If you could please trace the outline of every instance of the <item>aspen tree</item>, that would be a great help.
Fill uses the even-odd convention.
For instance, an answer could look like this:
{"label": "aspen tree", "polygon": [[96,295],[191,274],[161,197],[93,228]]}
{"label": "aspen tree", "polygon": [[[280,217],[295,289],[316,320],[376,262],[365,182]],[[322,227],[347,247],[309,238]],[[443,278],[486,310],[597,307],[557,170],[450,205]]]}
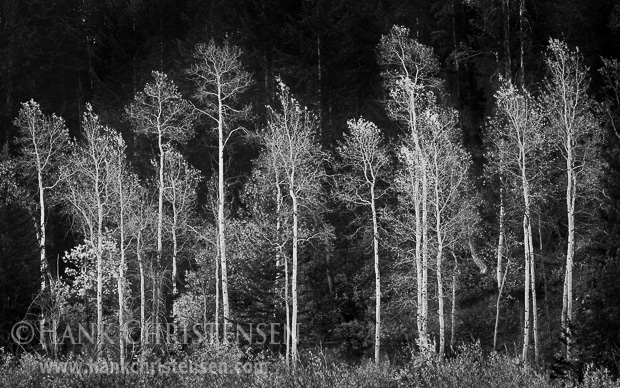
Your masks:
{"label": "aspen tree", "polygon": [[428,345],[428,223],[428,162],[422,148],[422,131],[420,123],[423,118],[422,112],[434,98],[430,89],[438,84],[435,76],[439,66],[431,48],[421,44],[411,37],[409,29],[399,26],[394,26],[388,35],[382,37],[378,47],[379,62],[384,68],[383,76],[389,95],[385,103],[389,115],[403,126],[409,145],[401,154],[409,179],[404,180],[411,185],[405,190],[413,203],[415,222],[415,262],[417,286],[417,327],[420,346],[426,349]]}
{"label": "aspen tree", "polygon": [[224,323],[224,340],[227,341],[227,328],[230,318],[230,308],[228,286],[228,274],[226,252],[225,188],[224,167],[224,153],[231,136],[242,127],[233,127],[234,122],[246,117],[249,113],[249,106],[240,107],[238,103],[239,96],[253,84],[250,74],[244,70],[241,62],[242,50],[227,43],[219,47],[212,39],[208,44],[201,43],[196,45],[194,53],[195,63],[186,71],[197,86],[193,97],[200,103],[194,108],[200,113],[215,123],[218,140],[218,191],[217,214],[218,247],[220,260]]}
{"label": "aspen tree", "polygon": [[566,212],[568,221],[566,258],[561,321],[563,333],[566,343],[566,357],[570,358],[571,335],[570,328],[573,317],[573,277],[576,230],[575,220],[576,210],[576,203],[580,181],[585,179],[584,174],[591,145],[590,135],[594,126],[590,112],[593,102],[588,94],[589,77],[579,49],[572,50],[563,42],[551,39],[549,43],[546,61],[549,74],[545,82],[544,104],[556,141],[557,146],[565,160],[566,188]]}
{"label": "aspen tree", "polygon": [[387,151],[381,139],[381,132],[373,123],[360,119],[348,121],[348,126],[350,130],[350,134],[345,135],[344,139],[337,149],[338,155],[342,160],[340,168],[345,171],[341,177],[339,191],[339,195],[344,202],[350,205],[368,207],[371,213],[375,278],[375,338],[374,351],[375,363],[380,363],[381,313],[381,283],[379,253],[379,231],[377,201],[387,192],[383,184],[385,180],[389,161]]}
{"label": "aspen tree", "polygon": [[510,82],[504,82],[496,94],[496,114],[490,135],[492,144],[502,156],[503,169],[506,173],[506,177],[516,181],[521,192],[523,211],[522,218],[525,273],[524,283],[525,289],[525,309],[522,358],[527,362],[530,343],[530,314],[533,318],[533,327],[535,350],[535,360],[538,361],[538,335],[534,256],[532,238],[532,207],[533,195],[531,186],[535,178],[541,175],[540,166],[535,160],[548,140],[543,130],[543,118],[538,103],[525,91],[519,90]]}
{"label": "aspen tree", "polygon": [[[136,95],[133,102],[126,109],[126,113],[134,128],[137,133],[149,136],[154,135],[157,142],[158,160],[155,164],[158,168],[157,176],[158,188],[157,251],[157,267],[162,265],[163,244],[164,200],[165,184],[164,179],[165,157],[165,151],[170,147],[170,143],[185,143],[193,134],[191,108],[189,103],[181,97],[175,84],[169,80],[166,74],[153,71],[153,82],[147,83],[143,91]],[[157,286],[156,294],[153,298],[155,306],[155,324],[159,322],[159,296],[161,289]]]}
{"label": "aspen tree", "polygon": [[451,109],[436,107],[426,110],[425,126],[429,129],[424,148],[429,160],[430,202],[432,206],[432,216],[435,222],[434,229],[435,241],[439,333],[439,357],[443,358],[446,345],[445,326],[444,284],[443,259],[445,250],[454,248],[459,239],[463,239],[461,227],[465,224],[464,220],[469,218],[471,223],[470,205],[464,194],[468,185],[467,173],[471,164],[469,155],[458,142],[459,138],[456,132],[457,117],[456,112]]}
{"label": "aspen tree", "polygon": [[102,349],[104,329],[103,320],[103,262],[109,241],[107,228],[111,225],[115,209],[114,194],[117,183],[116,154],[119,150],[119,133],[101,124],[99,118],[92,110],[91,106],[87,104],[82,123],[82,128],[84,132],[82,141],[72,144],[72,151],[67,164],[62,167],[66,169],[66,175],[64,199],[69,204],[76,223],[81,228],[81,232],[87,243],[96,254],[97,298],[97,349],[100,354]]}
{"label": "aspen tree", "polygon": [[28,170],[33,170],[37,178],[37,189],[39,217],[36,227],[39,246],[40,258],[41,291],[45,290],[47,277],[49,272],[46,251],[46,203],[47,193],[55,188],[62,180],[62,176],[58,174],[58,160],[68,148],[68,132],[63,119],[54,115],[48,116],[42,114],[39,104],[31,100],[23,104],[18,116],[14,123],[19,129],[19,142],[21,147],[23,165]]}
{"label": "aspen tree", "polygon": [[317,133],[317,121],[315,116],[305,108],[301,107],[297,101],[292,97],[288,88],[282,81],[278,80],[278,95],[279,105],[278,109],[269,107],[268,125],[262,140],[264,146],[268,153],[276,154],[276,167],[281,173],[283,185],[291,201],[292,217],[292,223],[291,227],[292,241],[291,295],[292,301],[290,326],[287,330],[287,337],[290,333],[291,348],[290,353],[291,359],[294,369],[298,360],[298,261],[300,244],[302,240],[300,233],[300,221],[302,217],[302,212],[316,197],[320,189],[320,179],[325,175],[322,165],[323,157],[316,139]]}
{"label": "aspen tree", "polygon": [[[169,204],[171,209],[170,220],[170,230],[172,237],[173,246],[172,267],[172,290],[173,298],[178,297],[178,274],[177,265],[179,250],[178,242],[179,234],[184,230],[189,217],[189,211],[195,206],[196,198],[196,188],[200,180],[200,173],[189,165],[181,154],[177,151],[173,149],[168,149],[163,162],[167,164],[164,169],[164,184],[166,189],[164,192],[164,197]],[[176,303],[173,303],[173,316],[177,316],[177,308]]]}

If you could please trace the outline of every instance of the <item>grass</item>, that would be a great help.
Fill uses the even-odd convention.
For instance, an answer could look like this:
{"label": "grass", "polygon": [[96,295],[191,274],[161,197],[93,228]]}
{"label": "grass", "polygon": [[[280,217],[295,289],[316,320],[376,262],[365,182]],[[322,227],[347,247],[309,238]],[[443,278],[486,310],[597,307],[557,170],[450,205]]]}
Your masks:
{"label": "grass", "polygon": [[[518,359],[497,353],[484,355],[479,346],[471,345],[462,348],[458,356],[440,362],[433,356],[418,356],[405,365],[396,366],[385,363],[377,365],[369,361],[354,365],[330,361],[323,354],[307,352],[295,372],[287,368],[281,360],[269,360],[266,369],[250,373],[139,374],[73,373],[43,373],[38,364],[49,360],[27,354],[19,360],[11,355],[4,354],[0,361],[0,387],[36,387],[83,388],[94,387],[161,388],[226,387],[235,388],[254,387],[258,388],[313,387],[329,388],[366,387],[380,388],[385,387],[438,387],[455,388],[514,387],[533,388],[554,387],[595,388],[620,387],[619,383],[613,380],[606,371],[588,367],[582,382],[550,380],[547,375],[522,364]],[[224,355],[221,349],[207,349],[184,357],[189,361],[198,362],[227,360],[231,365],[243,353],[233,350]],[[266,361],[255,358],[249,361]]]}

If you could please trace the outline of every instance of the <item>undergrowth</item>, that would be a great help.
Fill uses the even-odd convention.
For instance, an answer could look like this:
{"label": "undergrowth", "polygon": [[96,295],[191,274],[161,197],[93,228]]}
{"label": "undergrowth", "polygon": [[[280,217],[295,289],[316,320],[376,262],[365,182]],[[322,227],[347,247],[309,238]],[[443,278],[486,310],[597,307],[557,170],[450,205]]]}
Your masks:
{"label": "undergrowth", "polygon": [[[508,387],[539,388],[546,387],[594,388],[620,387],[619,383],[613,380],[606,371],[589,366],[584,372],[583,381],[552,380],[544,373],[523,364],[516,358],[496,353],[484,355],[478,345],[463,346],[456,356],[442,361],[433,356],[416,356],[407,364],[398,366],[387,363],[376,364],[370,360],[356,366],[334,361],[321,352],[307,352],[296,369],[287,368],[283,360],[245,353],[236,348],[210,347],[184,355],[184,360],[195,362],[224,361],[233,364],[239,361],[264,363],[262,369],[248,373],[236,371],[231,367],[230,373],[172,373],[166,374],[100,373],[44,373],[39,365],[51,360],[27,354],[20,358],[4,353],[0,358],[0,387],[30,387],[87,388],[91,387],[130,388],[185,388],[222,387],[239,388],[252,387],[261,388],[310,387],[343,388],[366,387],[370,388],[431,387],[461,388]],[[90,362],[75,356],[66,361],[73,362]]]}

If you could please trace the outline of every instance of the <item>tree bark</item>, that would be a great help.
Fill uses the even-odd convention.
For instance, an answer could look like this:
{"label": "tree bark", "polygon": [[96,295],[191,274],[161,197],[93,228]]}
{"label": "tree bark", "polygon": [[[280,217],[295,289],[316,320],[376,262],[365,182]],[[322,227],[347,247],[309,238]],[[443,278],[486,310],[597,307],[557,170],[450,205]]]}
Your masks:
{"label": "tree bark", "polygon": [[441,221],[441,213],[439,201],[439,196],[438,175],[437,174],[435,183],[435,201],[436,223],[436,233],[437,243],[436,264],[437,285],[438,305],[439,335],[440,342],[439,347],[439,358],[443,360],[445,347],[445,322],[444,299],[442,265],[443,251],[443,239]]}
{"label": "tree bark", "polygon": [[119,336],[120,362],[123,363],[125,359],[125,347],[124,340],[125,336],[124,327],[124,298],[125,300],[124,291],[124,286],[125,274],[124,270],[125,266],[125,242],[124,219],[124,210],[125,212],[122,179],[122,172],[119,172],[119,193],[120,215],[120,252],[121,258],[119,266],[118,291],[119,309],[118,317],[119,321]]}
{"label": "tree bark", "polygon": [[144,356],[144,348],[146,345],[146,289],[145,291],[146,284],[144,266],[142,254],[142,231],[139,231],[137,235],[136,249],[136,253],[139,267],[140,285],[140,341],[142,349],[142,356]]}
{"label": "tree bark", "polygon": [[527,225],[526,217],[524,214],[523,221],[524,242],[525,250],[524,248],[525,264],[525,276],[524,285],[525,289],[524,296],[524,320],[523,341],[522,360],[527,363],[528,359],[530,336],[530,268],[529,251],[527,248],[528,243],[527,240]]}
{"label": "tree bark", "polygon": [[[221,259],[220,261],[218,256],[218,260],[215,260],[215,288],[216,286],[215,293],[215,340],[218,344],[220,340],[219,323],[219,311],[220,305],[219,307],[220,295],[220,278],[219,280],[220,265]],[[218,238],[218,250],[221,255],[221,251],[219,249],[219,236]]]}
{"label": "tree bark", "polygon": [[455,340],[456,332],[456,308],[457,286],[457,282],[459,271],[457,257],[453,254],[455,262],[455,266],[453,270],[452,283],[452,296],[451,319],[451,329],[450,348],[453,353],[454,351]]}
{"label": "tree bark", "polygon": [[422,163],[422,329],[424,341],[423,346],[426,351],[429,345],[427,336],[428,330],[428,220],[428,175],[426,163],[424,160]]}
{"label": "tree bark", "polygon": [[217,87],[218,103],[218,236],[220,252],[223,308],[223,314],[224,322],[223,331],[224,343],[228,342],[227,333],[227,328],[230,318],[230,311],[228,293],[227,264],[225,235],[224,192],[224,133],[223,135],[224,126],[223,95],[222,86],[218,83]]}
{"label": "tree bark", "polygon": [[497,350],[497,341],[499,324],[500,314],[500,304],[504,286],[509,267],[509,263],[507,263],[498,292],[498,295],[496,303],[496,314],[494,330],[493,345],[493,349]]}
{"label": "tree bark", "polygon": [[[41,285],[41,291],[45,291],[46,287],[48,270],[48,265],[46,253],[46,240],[45,219],[46,215],[45,208],[44,187],[41,168],[39,163],[38,167],[39,200],[40,216],[38,228],[37,228],[39,240],[40,256]],[[38,158],[38,152],[37,154],[37,160]]]}
{"label": "tree bark", "polygon": [[504,243],[505,229],[505,216],[504,199],[503,184],[503,180],[500,176],[500,201],[499,224],[499,234],[497,250],[497,264],[496,277],[498,289],[502,287],[502,278],[503,254],[505,242]]}
{"label": "tree bark", "polygon": [[503,259],[505,228],[505,219],[504,196],[503,180],[501,170],[500,172],[500,202],[499,225],[499,234],[497,252],[497,268],[496,273],[498,290],[498,294],[496,304],[496,315],[494,331],[493,348],[497,350],[497,339],[500,315],[500,303],[508,267],[503,272],[502,268],[503,264]]}
{"label": "tree bark", "polygon": [[[417,175],[414,179],[413,188],[413,194],[415,217],[415,236],[416,240],[415,245],[415,255],[417,298],[416,321],[418,333],[419,345],[425,347],[427,342],[425,333],[423,329],[422,286],[423,279],[422,274],[422,232],[421,203],[420,182]],[[419,166],[415,166],[416,170]]]}
{"label": "tree bark", "polygon": [[96,255],[97,259],[97,329],[98,327],[97,336],[97,352],[100,356],[103,346],[103,335],[104,331],[103,322],[103,267],[102,263],[103,259],[103,205],[101,201],[101,193],[99,190],[99,169],[97,168],[95,172],[96,173],[95,184],[95,192],[97,200],[97,251]]}
{"label": "tree bark", "polygon": [[297,326],[298,299],[297,290],[298,264],[298,199],[293,189],[293,184],[291,184],[290,195],[292,200],[293,210],[293,241],[292,264],[292,275],[291,284],[292,292],[292,307],[291,350],[291,358],[293,366],[295,370],[298,357],[297,352],[297,343],[298,339]]}
{"label": "tree bark", "polygon": [[576,180],[573,167],[573,140],[571,131],[567,128],[565,141],[566,155],[567,187],[566,192],[567,213],[568,223],[568,235],[565,276],[563,297],[562,320],[562,328],[565,339],[566,353],[566,358],[570,360],[571,342],[571,336],[570,329],[573,313],[572,301],[573,299],[573,270],[574,266],[575,224],[574,220],[575,204]]}
{"label": "tree bark", "polygon": [[159,323],[159,291],[158,271],[161,267],[162,263],[163,247],[162,234],[163,236],[163,211],[164,189],[164,152],[162,140],[162,125],[159,121],[161,116],[158,116],[158,145],[160,154],[159,157],[159,176],[158,205],[157,236],[157,259],[156,268],[153,274],[153,279],[156,291],[153,295],[153,300],[155,315],[154,317],[155,327],[158,327]]}
{"label": "tree bark", "polygon": [[[178,216],[177,212],[176,203],[176,195],[175,198],[172,202],[173,212],[172,237],[173,243],[172,268],[172,272],[171,276],[172,284],[173,306],[173,317],[177,316],[178,313],[177,308],[177,301],[176,299],[178,295],[177,276],[178,278],[177,269],[177,257],[178,253],[177,230]],[[174,191],[177,188],[173,188]]]}
{"label": "tree bark", "polygon": [[529,216],[528,217],[528,245],[530,260],[530,268],[531,274],[530,279],[531,283],[532,311],[532,319],[533,329],[534,345],[535,357],[534,359],[536,365],[539,361],[539,338],[537,306],[537,301],[535,277],[535,272],[536,272],[533,248],[531,224]]}
{"label": "tree bark", "polygon": [[371,207],[373,223],[373,246],[374,256],[375,278],[375,296],[376,300],[375,311],[375,343],[374,348],[375,364],[379,364],[380,360],[380,341],[381,319],[380,309],[381,303],[380,271],[379,266],[379,243],[377,215],[376,209],[374,183],[371,186]]}
{"label": "tree bark", "polygon": [[288,262],[287,258],[284,258],[285,276],[285,301],[286,323],[286,330],[285,334],[286,340],[286,362],[287,368],[289,367],[291,358],[291,332],[292,334],[291,325],[291,321],[289,296],[289,275]]}

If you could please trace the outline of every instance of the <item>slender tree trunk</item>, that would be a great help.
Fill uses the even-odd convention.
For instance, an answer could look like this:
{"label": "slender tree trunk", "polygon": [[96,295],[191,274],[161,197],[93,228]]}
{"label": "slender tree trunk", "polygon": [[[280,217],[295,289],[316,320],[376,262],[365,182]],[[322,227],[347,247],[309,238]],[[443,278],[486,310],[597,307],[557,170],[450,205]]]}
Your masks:
{"label": "slender tree trunk", "polygon": [[172,236],[173,244],[172,269],[171,279],[172,281],[173,307],[173,317],[177,316],[178,312],[177,309],[177,301],[176,299],[178,295],[177,276],[178,276],[177,267],[178,244],[177,237],[177,230],[178,218],[176,204],[176,200],[172,202],[173,212]]}
{"label": "slender tree trunk", "polygon": [[227,328],[230,318],[230,312],[228,291],[227,267],[225,234],[224,191],[224,126],[224,116],[221,85],[218,83],[218,174],[218,234],[220,252],[222,289],[223,307],[223,315],[224,321],[223,332],[224,342],[227,343]]}
{"label": "slender tree trunk", "polygon": [[443,243],[440,229],[441,227],[440,215],[438,213],[437,226],[437,243],[438,243],[436,260],[437,272],[438,313],[439,325],[439,336],[440,340],[439,349],[439,355],[440,359],[443,359],[445,346],[445,313],[444,302],[443,279],[442,267]]}
{"label": "slender tree trunk", "polygon": [[458,262],[456,257],[453,253],[453,255],[455,262],[455,266],[453,270],[452,283],[452,296],[451,319],[451,332],[450,345],[450,349],[454,352],[455,341],[456,331],[456,307],[457,287],[457,283],[459,271]]}
{"label": "slender tree trunk", "polygon": [[379,243],[378,226],[375,199],[374,182],[371,185],[371,207],[373,223],[373,244],[374,256],[375,278],[375,296],[376,300],[375,311],[375,344],[374,348],[375,364],[379,364],[380,360],[380,338],[381,320],[380,316],[381,296],[380,278],[379,259]]}
{"label": "slender tree trunk", "polygon": [[[98,217],[97,232],[97,308],[97,325],[98,329],[97,336],[97,352],[98,356],[101,355],[103,344],[103,335],[104,331],[103,322],[103,267],[102,263],[103,259],[103,205],[101,202],[100,194],[98,190],[96,190],[97,202],[97,213]],[[95,183],[97,188],[99,187],[98,178]],[[98,177],[99,172],[96,172]]]}
{"label": "slender tree trunk", "polygon": [[497,250],[497,264],[496,277],[498,289],[501,288],[502,278],[503,255],[505,242],[504,240],[505,236],[505,215],[504,200],[503,183],[503,179],[500,178],[500,201],[499,224],[499,234]]}
{"label": "slender tree trunk", "polygon": [[39,193],[39,205],[40,215],[39,224],[37,229],[38,231],[40,254],[41,287],[41,291],[45,291],[46,287],[46,282],[48,271],[48,264],[46,254],[46,240],[45,219],[46,215],[45,210],[45,205],[44,190],[42,174],[39,167],[38,175]]}
{"label": "slender tree trunk", "polygon": [[[423,284],[424,280],[422,244],[423,237],[422,206],[423,195],[421,191],[420,183],[422,177],[425,173],[425,166],[424,162],[418,134],[417,121],[416,90],[407,90],[409,98],[409,124],[411,132],[411,138],[414,142],[415,154],[412,178],[411,184],[413,191],[412,195],[414,204],[415,220],[415,255],[417,290],[416,322],[418,334],[419,347],[426,348],[428,343],[427,334],[424,323],[424,307]],[[403,65],[406,72],[406,67]]]}
{"label": "slender tree trunk", "polygon": [[290,305],[289,298],[290,298],[289,291],[289,275],[288,262],[287,258],[284,258],[285,278],[285,301],[286,323],[286,329],[285,333],[286,341],[286,364],[287,368],[289,367],[291,358],[291,332],[292,334],[291,325]]}
{"label": "slender tree trunk", "polygon": [[[537,327],[535,291],[535,286],[533,276],[535,269],[533,269],[533,252],[531,226],[531,211],[529,187],[529,183],[526,170],[526,155],[525,146],[522,142],[520,146],[520,163],[522,187],[524,205],[523,226],[524,255],[525,259],[525,307],[524,316],[525,316],[524,325],[523,361],[528,362],[528,356],[530,337],[530,299],[532,296],[532,306],[534,317],[535,357],[537,362],[538,349],[537,338],[538,338]],[[527,141],[525,138],[520,141]]]}
{"label": "slender tree trunk", "polygon": [[530,269],[531,273],[530,277],[531,285],[532,309],[532,317],[533,331],[534,343],[535,359],[534,357],[535,364],[538,364],[539,358],[539,338],[537,310],[537,298],[536,294],[535,271],[535,259],[533,249],[532,235],[532,231],[530,219],[530,215],[527,216],[528,222],[528,244],[530,263]]}
{"label": "slender tree trunk", "polygon": [[[46,254],[46,242],[45,219],[46,215],[45,210],[45,202],[43,180],[38,151],[37,153],[37,162],[39,193],[39,209],[40,213],[39,222],[37,226],[35,220],[35,226],[37,233],[40,255],[40,270],[41,292],[43,293],[46,289],[48,266]],[[40,327],[44,327],[46,320],[45,314],[43,311],[40,315]],[[47,344],[44,336],[41,336],[43,348],[47,350]]]}
{"label": "slender tree trunk", "polygon": [[160,155],[159,162],[159,179],[158,202],[157,240],[157,258],[156,269],[153,273],[154,288],[153,301],[155,314],[154,318],[155,326],[158,327],[159,323],[159,287],[160,289],[158,278],[159,274],[158,272],[161,267],[163,251],[163,216],[164,184],[164,151],[162,141],[161,125],[158,123],[159,128],[158,143]]}
{"label": "slender tree trunk", "polygon": [[[425,347],[427,342],[424,330],[423,329],[423,321],[422,284],[423,280],[422,273],[422,234],[421,207],[420,182],[417,175],[413,184],[413,190],[415,218],[415,236],[416,240],[415,245],[416,282],[417,292],[417,309],[416,321],[418,333],[419,345]],[[415,167],[417,170],[418,166]]]}
{"label": "slender tree trunk", "polygon": [[428,173],[426,167],[426,162],[424,161],[422,165],[423,169],[422,174],[422,328],[424,335],[424,344],[425,350],[428,350],[428,340],[427,336],[428,330],[428,220],[427,222],[428,214]]}
{"label": "slender tree trunk", "polygon": [[524,245],[525,267],[525,276],[524,285],[525,289],[524,296],[524,322],[523,343],[522,360],[527,363],[528,357],[530,337],[530,273],[530,264],[527,234],[527,226],[526,215],[524,215],[523,220]]}
{"label": "slender tree trunk", "polygon": [[289,367],[291,346],[290,339],[291,328],[290,325],[289,288],[288,262],[287,258],[282,256],[282,244],[281,235],[282,223],[281,219],[282,203],[282,190],[280,186],[278,171],[278,168],[274,161],[274,168],[276,183],[276,214],[277,218],[276,223],[276,236],[277,240],[276,261],[276,267],[279,268],[282,266],[282,261],[284,261],[284,276],[285,280],[284,289],[284,297],[286,318],[285,343],[286,350],[285,357],[285,361],[287,368]]}
{"label": "slender tree trunk", "polygon": [[[156,258],[155,261],[151,260],[151,267],[152,289],[152,305],[151,312],[152,324],[155,330],[159,330],[160,326],[159,320],[160,314],[160,309],[159,296],[160,294],[159,269],[157,265]],[[152,334],[156,334],[149,331],[146,335]]]}
{"label": "slender tree trunk", "polygon": [[573,168],[573,141],[571,132],[567,130],[566,147],[566,160],[567,182],[566,197],[568,225],[568,237],[565,276],[563,297],[562,320],[562,328],[566,346],[566,358],[570,359],[571,338],[570,327],[572,318],[573,282],[574,254],[575,234],[574,236],[575,227],[574,218],[576,181]]}
{"label": "slender tree trunk", "polygon": [[294,185],[291,184],[290,192],[293,208],[293,240],[292,263],[292,277],[291,282],[292,296],[291,343],[291,358],[293,366],[295,370],[298,357],[297,352],[298,333],[297,330],[298,297],[297,292],[298,264],[298,199],[293,189]]}
{"label": "slender tree trunk", "polygon": [[142,350],[142,356],[144,356],[144,348],[146,344],[146,293],[145,286],[146,288],[146,283],[143,259],[142,254],[142,231],[139,231],[137,236],[136,249],[136,253],[139,267],[140,285],[140,339]]}
{"label": "slender tree trunk", "polygon": [[439,165],[437,160],[438,156],[436,152],[434,152],[434,178],[434,197],[436,229],[437,248],[436,257],[437,294],[438,300],[439,341],[439,358],[443,360],[445,349],[445,314],[444,301],[443,278],[442,268],[443,250],[443,241],[442,224],[439,181],[440,177]]}
{"label": "slender tree trunk", "polygon": [[[220,268],[219,268],[221,260],[215,260],[215,288],[216,286],[215,293],[215,340],[218,344],[220,340],[219,325],[219,311],[220,305],[219,307],[220,295]],[[219,236],[218,238],[218,250],[221,255],[221,251],[219,249]]]}
{"label": "slender tree trunk", "polygon": [[119,325],[119,339],[120,363],[125,362],[125,348],[124,337],[125,339],[124,314],[125,305],[124,303],[125,297],[124,292],[125,288],[124,284],[125,278],[125,264],[126,260],[125,253],[125,235],[124,214],[125,208],[123,190],[122,169],[118,171],[119,199],[120,212],[119,210],[120,220],[119,224],[120,232],[120,258],[118,283],[118,291],[119,311],[118,315]]}
{"label": "slender tree trunk", "polygon": [[493,345],[493,349],[497,350],[497,341],[499,324],[500,314],[500,304],[504,286],[509,267],[509,263],[508,262],[504,271],[500,286],[498,291],[498,295],[496,303],[496,313],[494,330]]}
{"label": "slender tree trunk", "polygon": [[505,242],[504,243],[505,233],[505,217],[504,196],[503,179],[500,172],[500,202],[499,225],[499,234],[497,252],[497,269],[496,274],[498,290],[498,295],[496,303],[496,315],[494,333],[493,348],[497,350],[497,338],[500,315],[500,305],[501,297],[508,268],[504,271],[502,270],[503,262],[503,254]]}
{"label": "slender tree trunk", "polygon": [[[535,358],[535,363],[538,363],[538,328],[535,277],[535,270],[532,235],[529,184],[525,170],[525,157],[522,153],[522,176],[523,186],[524,208],[523,230],[524,232],[524,245],[526,264],[526,312],[526,333],[525,338],[528,342],[529,347],[529,321],[530,317],[529,306],[529,294],[531,291],[531,305],[532,310]],[[526,347],[524,342],[524,361],[527,361]]]}

